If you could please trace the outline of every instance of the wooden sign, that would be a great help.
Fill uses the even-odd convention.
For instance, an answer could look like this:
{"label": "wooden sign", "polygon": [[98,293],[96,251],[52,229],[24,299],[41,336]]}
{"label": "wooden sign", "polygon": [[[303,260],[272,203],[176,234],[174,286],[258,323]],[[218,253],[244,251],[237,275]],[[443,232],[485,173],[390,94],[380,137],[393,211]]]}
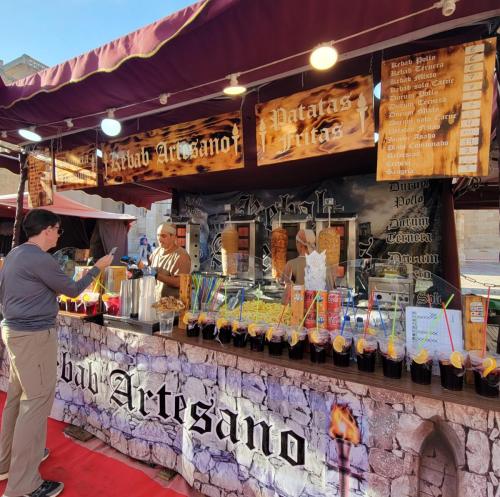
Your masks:
{"label": "wooden sign", "polygon": [[28,172],[28,181],[29,203],[30,208],[37,208],[53,204],[53,186],[52,177],[53,163],[51,155],[41,153],[41,152],[29,153],[27,160]]}
{"label": "wooden sign", "polygon": [[371,76],[367,75],[352,78],[270,101],[256,106],[257,162],[258,166],[268,165],[374,146],[373,89],[373,81]]}
{"label": "wooden sign", "polygon": [[110,185],[140,181],[146,181],[175,176],[196,174],[242,168],[243,163],[241,118],[239,112],[212,117],[175,125],[131,136],[103,146],[103,160],[105,167],[105,184]]}
{"label": "wooden sign", "polygon": [[55,153],[55,180],[58,191],[78,189],[97,186],[97,151],[95,145],[77,147],[69,151],[61,151]]}
{"label": "wooden sign", "polygon": [[397,180],[424,177],[483,176],[488,174],[493,91],[493,74],[496,49],[496,38],[484,40],[383,61],[382,66],[382,95],[380,109],[380,124],[377,169],[377,180]]}

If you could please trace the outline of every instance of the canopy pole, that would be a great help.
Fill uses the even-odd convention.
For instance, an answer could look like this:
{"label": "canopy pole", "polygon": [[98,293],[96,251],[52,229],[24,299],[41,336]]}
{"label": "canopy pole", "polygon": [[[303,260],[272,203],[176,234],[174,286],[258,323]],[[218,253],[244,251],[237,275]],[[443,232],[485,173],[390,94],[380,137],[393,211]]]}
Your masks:
{"label": "canopy pole", "polygon": [[17,201],[15,217],[13,230],[12,249],[19,245],[21,232],[21,226],[23,218],[24,193],[25,189],[25,184],[27,179],[28,173],[27,154],[22,152],[19,156],[20,172],[20,177],[18,190],[17,195]]}

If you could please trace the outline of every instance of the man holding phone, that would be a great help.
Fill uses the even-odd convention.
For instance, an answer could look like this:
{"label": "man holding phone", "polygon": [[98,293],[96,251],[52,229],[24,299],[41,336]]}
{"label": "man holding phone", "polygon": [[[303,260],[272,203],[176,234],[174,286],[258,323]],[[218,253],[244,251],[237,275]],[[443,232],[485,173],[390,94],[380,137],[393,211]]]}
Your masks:
{"label": "man holding phone", "polygon": [[44,456],[48,416],[53,404],[57,375],[57,333],[55,327],[58,312],[57,295],[62,294],[72,297],[78,296],[102,270],[112,263],[113,257],[110,253],[98,260],[85,276],[78,281],[69,278],[61,269],[55,260],[47,251],[56,246],[62,231],[60,217],[48,210],[34,209],[27,214],[22,223],[28,241],[12,250],[7,256],[0,274],[0,300],[3,309],[2,338],[10,358],[10,374],[7,398],[3,412],[0,439],[0,480],[9,479],[4,495],[11,497],[25,496],[42,497],[54,497],[60,494],[64,487],[63,483],[41,479],[38,467]]}

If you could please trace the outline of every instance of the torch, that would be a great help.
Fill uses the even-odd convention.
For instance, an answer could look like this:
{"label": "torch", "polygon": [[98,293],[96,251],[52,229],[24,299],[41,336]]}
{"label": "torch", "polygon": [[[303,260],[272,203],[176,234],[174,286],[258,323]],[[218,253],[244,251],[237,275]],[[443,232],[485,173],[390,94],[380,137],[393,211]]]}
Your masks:
{"label": "torch", "polygon": [[332,406],[330,427],[329,432],[330,437],[335,440],[337,449],[339,477],[340,491],[340,497],[348,497],[350,489],[349,486],[349,478],[351,474],[350,461],[350,453],[352,445],[357,445],[360,441],[360,432],[355,419],[347,406],[337,405]]}
{"label": "torch", "polygon": [[366,99],[362,93],[361,93],[358,98],[357,103],[358,111],[360,119],[361,129],[362,134],[364,134],[365,130],[365,114],[368,109],[367,103]]}

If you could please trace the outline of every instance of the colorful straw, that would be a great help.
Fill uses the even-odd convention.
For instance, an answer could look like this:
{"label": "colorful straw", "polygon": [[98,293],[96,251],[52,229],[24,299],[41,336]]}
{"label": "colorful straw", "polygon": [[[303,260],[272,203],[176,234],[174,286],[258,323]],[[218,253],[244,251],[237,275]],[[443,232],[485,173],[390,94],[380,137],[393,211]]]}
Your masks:
{"label": "colorful straw", "polygon": [[381,312],[380,305],[378,301],[378,299],[375,299],[378,311],[381,321],[382,328],[384,333],[384,336],[387,337],[387,329]]}
{"label": "colorful straw", "polygon": [[[418,346],[419,349],[423,348],[423,347],[430,337],[435,328],[435,327],[442,318],[443,314],[438,312],[432,321],[429,327],[429,331],[419,343]],[[454,294],[452,294],[444,305],[446,309],[454,298]]]}
{"label": "colorful straw", "polygon": [[305,314],[303,319],[299,327],[302,328],[308,315],[312,309],[317,299],[318,299],[319,293],[317,292],[314,298]]}
{"label": "colorful straw", "polygon": [[451,346],[452,352],[454,352],[454,346],[452,337],[451,330],[448,319],[445,305],[442,301],[442,306],[443,312],[445,319],[449,337]]}
{"label": "colorful straw", "polygon": [[486,352],[487,336],[487,324],[489,309],[490,295],[491,287],[489,286],[488,288],[486,305],[484,318],[483,327],[483,342],[482,353],[482,357],[484,357]]}

